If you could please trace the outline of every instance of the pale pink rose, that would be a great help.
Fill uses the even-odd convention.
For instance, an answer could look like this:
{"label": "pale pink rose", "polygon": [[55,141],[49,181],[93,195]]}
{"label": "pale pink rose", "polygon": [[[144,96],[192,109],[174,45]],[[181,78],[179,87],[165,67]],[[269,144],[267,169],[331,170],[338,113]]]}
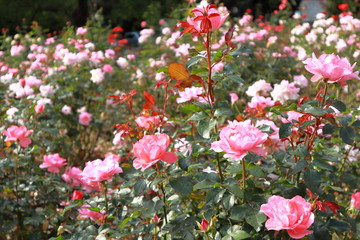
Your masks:
{"label": "pale pink rose", "polygon": [[81,180],[83,185],[96,189],[98,189],[99,185],[100,182],[105,181],[111,181],[113,176],[115,174],[123,172],[119,164],[118,160],[119,160],[118,156],[108,155],[104,160],[98,159],[97,159],[93,161],[86,162],[86,165],[81,174]]}
{"label": "pale pink rose", "polygon": [[295,239],[300,239],[307,235],[312,233],[312,231],[306,230],[313,224],[315,216],[311,211],[312,207],[305,199],[300,196],[296,196],[291,199],[286,199],[280,196],[275,195],[269,198],[267,204],[262,204],[260,210],[270,218],[265,222],[265,227],[269,230],[276,230],[274,231],[286,230],[290,236]]}
{"label": "pale pink rose", "polygon": [[310,80],[314,82],[322,80],[322,79],[328,81],[329,83],[333,83],[338,82],[343,88],[346,84],[346,81],[353,79],[360,80],[358,71],[354,72],[353,73],[353,69],[356,63],[351,66],[347,58],[341,58],[334,54],[323,54],[317,59],[315,54],[313,52],[312,58],[309,58],[304,61],[306,70],[315,75]]}
{"label": "pale pink rose", "polygon": [[246,94],[251,97],[258,95],[267,95],[268,92],[272,90],[271,84],[266,82],[265,80],[259,80],[255,82],[247,89]]}
{"label": "pale pink rose", "polygon": [[164,25],[166,23],[165,19],[160,19],[158,23],[160,24],[158,25]]}
{"label": "pale pink rose", "polygon": [[42,83],[42,81],[33,76],[29,76],[24,78],[25,82],[25,85],[31,87],[39,87]]}
{"label": "pale pink rose", "polygon": [[252,18],[252,15],[246,14],[244,15],[243,15],[241,19],[238,21],[241,26],[244,26],[249,25],[252,20],[253,16]]}
{"label": "pale pink rose", "polygon": [[237,94],[235,93],[230,93],[229,95],[231,99],[231,104],[233,104],[237,101],[238,101],[239,98]]}
{"label": "pale pink rose", "polygon": [[78,27],[76,31],[76,35],[85,35],[87,32],[87,28],[83,27]]}
{"label": "pale pink rose", "polygon": [[25,49],[26,48],[22,45],[13,45],[10,50],[10,55],[13,56],[19,56]]}
{"label": "pale pink rose", "polygon": [[136,157],[137,158],[133,161],[133,165],[135,169],[139,169],[144,170],[150,167],[154,164],[161,160],[170,163],[174,163],[177,159],[177,154],[170,152],[165,152],[170,143],[170,138],[167,134],[163,133],[156,135],[146,135],[140,140],[133,145],[133,152]]}
{"label": "pale pink rose", "polygon": [[41,85],[39,89],[40,91],[41,96],[45,97],[53,95],[56,92],[53,86],[51,85]]}
{"label": "pale pink rose", "polygon": [[175,138],[174,144],[174,148],[176,152],[185,153],[187,152],[192,153],[192,149],[190,141],[189,143],[185,138],[177,138],[176,140]]}
{"label": "pale pink rose", "polygon": [[104,212],[98,212],[90,210],[91,206],[86,204],[87,205],[82,205],[80,209],[78,209],[78,211],[80,214],[79,218],[81,219],[85,219],[89,218],[90,219],[97,224],[100,225],[104,222],[106,217]]}
{"label": "pale pink rose", "polygon": [[220,62],[216,64],[212,67],[212,71],[215,72],[219,72],[223,70],[224,64],[221,62]]}
{"label": "pale pink rose", "polygon": [[257,128],[251,124],[250,119],[243,122],[239,122],[235,120],[233,122],[229,121],[229,124],[220,131],[220,140],[216,141],[211,144],[211,148],[216,152],[225,152],[224,158],[230,158],[234,160],[241,160],[250,152],[257,154],[261,156],[265,156],[267,152],[263,149],[262,144],[267,140],[268,136],[267,134],[262,132]]}
{"label": "pale pink rose", "polygon": [[106,49],[105,52],[105,57],[111,59],[115,56],[115,51],[112,49]]}
{"label": "pale pink rose", "polygon": [[266,97],[266,98],[262,96],[253,96],[251,100],[247,105],[251,108],[260,108],[271,107],[275,105],[275,103],[270,97]]}
{"label": "pale pink rose", "polygon": [[135,60],[136,58],[137,57],[133,54],[128,54],[127,57],[128,60]]}
{"label": "pale pink rose", "polygon": [[45,105],[41,104],[36,104],[38,105],[35,105],[34,109],[36,113],[42,113],[45,109]]}
{"label": "pale pink rose", "polygon": [[159,116],[145,116],[143,115],[136,118],[135,121],[138,127],[148,129],[152,128],[156,128],[161,122],[161,120]]}
{"label": "pale pink rose", "polygon": [[103,71],[101,70],[103,69],[98,68],[96,69],[94,69],[90,70],[91,77],[90,80],[95,83],[98,84],[102,82],[104,80],[105,76]]}
{"label": "pale pink rose", "polygon": [[62,173],[62,179],[66,182],[73,186],[77,186],[81,185],[81,176],[82,170],[76,167],[72,167],[68,169],[67,169],[63,175]]}
{"label": "pale pink rose", "polygon": [[61,111],[63,114],[68,115],[72,113],[72,108],[70,106],[64,105]]}
{"label": "pale pink rose", "polygon": [[[207,5],[206,7],[200,8],[194,8],[191,12],[196,16],[194,17],[190,17],[190,15],[187,19],[187,23],[192,26],[193,26],[195,30],[199,33],[205,33],[210,31],[214,31],[220,28],[223,24],[228,15],[228,13],[227,13],[223,15],[214,7],[213,6],[215,5]],[[208,20],[208,28],[204,27],[204,26],[203,22]],[[202,16],[206,18],[206,20],[201,20]]]}
{"label": "pale pink rose", "polygon": [[288,143],[285,141],[281,141],[281,139],[279,137],[279,129],[275,124],[273,121],[265,120],[257,120],[256,123],[256,127],[258,127],[264,125],[270,126],[271,129],[275,131],[274,132],[268,135],[268,139],[267,140],[263,145],[268,154],[278,150],[285,151]]}
{"label": "pale pink rose", "polygon": [[281,118],[281,122],[284,123],[293,123],[293,120],[298,122],[300,117],[304,116],[303,115],[303,113],[301,113],[294,111],[289,111],[285,113],[288,115],[288,118]]}
{"label": "pale pink rose", "polygon": [[167,75],[163,72],[158,72],[160,73],[156,73],[155,78],[156,81],[160,81],[164,79],[164,77],[165,79]]}
{"label": "pale pink rose", "polygon": [[48,168],[46,169],[50,172],[56,173],[59,173],[59,168],[66,165],[66,159],[60,157],[60,156],[57,152],[56,154],[52,154],[46,155],[43,156],[43,163],[38,167],[43,168]]}
{"label": "pale pink rose", "polygon": [[79,115],[79,123],[82,125],[88,126],[89,125],[92,118],[92,114],[89,113],[85,111],[86,112],[81,112]]}
{"label": "pale pink rose", "polygon": [[281,84],[275,84],[274,87],[273,92],[272,90],[271,95],[275,102],[276,101],[281,101],[279,102],[284,103],[288,100],[296,100],[299,96],[298,92],[301,90],[295,86],[295,83],[289,83],[289,81],[285,80],[283,80],[279,83]]}
{"label": "pale pink rose", "polygon": [[360,192],[355,192],[357,193],[353,193],[351,196],[350,208],[353,209],[360,210]]}
{"label": "pale pink rose", "polygon": [[294,83],[297,85],[301,88],[303,88],[307,87],[309,83],[308,84],[308,79],[303,75],[295,75],[294,77],[293,75]]}
{"label": "pale pink rose", "polygon": [[122,57],[119,57],[116,62],[118,66],[122,68],[123,69],[124,69],[128,68],[129,64],[126,58]]}
{"label": "pale pink rose", "polygon": [[103,71],[107,73],[111,73],[113,71],[113,67],[109,64],[105,64],[102,68]]}
{"label": "pale pink rose", "polygon": [[19,127],[15,125],[11,125],[6,131],[5,130],[2,134],[6,136],[5,140],[3,141],[8,142],[12,142],[19,141],[19,144],[22,146],[20,147],[26,148],[32,142],[28,137],[32,132],[33,134],[33,130],[26,130],[28,129],[24,126]]}
{"label": "pale pink rose", "polygon": [[191,48],[190,44],[186,43],[184,43],[177,46],[179,47],[174,49],[175,53],[175,55],[181,57],[181,56],[185,56],[185,57],[189,55],[189,49]]}
{"label": "pale pink rose", "polygon": [[6,113],[9,117],[10,116],[14,116],[17,111],[18,113],[18,108],[14,107],[12,107],[10,108],[6,111]]}
{"label": "pale pink rose", "polygon": [[23,87],[20,82],[16,83],[13,83],[9,85],[9,89],[14,93],[16,98],[21,98],[29,96],[34,94],[34,90],[30,87],[26,85]]}
{"label": "pale pink rose", "polygon": [[194,87],[189,87],[184,89],[184,91],[180,91],[179,94],[180,97],[176,99],[177,103],[181,103],[193,100],[201,102],[206,102],[206,100],[201,96],[203,92],[203,88],[201,87],[196,87],[192,86]]}

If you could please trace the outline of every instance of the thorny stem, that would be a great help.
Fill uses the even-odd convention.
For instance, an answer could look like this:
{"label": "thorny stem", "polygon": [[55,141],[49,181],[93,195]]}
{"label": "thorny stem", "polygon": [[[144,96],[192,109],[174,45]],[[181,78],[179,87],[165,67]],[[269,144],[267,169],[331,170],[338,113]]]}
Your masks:
{"label": "thorny stem", "polygon": [[246,185],[246,181],[245,183],[246,177],[246,169],[245,164],[245,160],[243,157],[242,162],[242,188],[245,189]]}
{"label": "thorny stem", "polygon": [[105,182],[102,182],[102,183],[104,190],[105,205],[106,214],[108,214],[108,204],[107,191],[107,187]]}
{"label": "thorny stem", "polygon": [[219,153],[216,153],[216,159],[218,167],[218,169],[220,177],[220,182],[223,183],[224,179],[224,178],[221,167]]}
{"label": "thorny stem", "polygon": [[[168,222],[167,216],[166,199],[166,193],[162,182],[161,181],[158,185],[161,190],[163,195],[163,199],[164,205],[163,207],[164,215],[165,224],[169,223]],[[156,165],[156,170],[159,177],[163,176],[162,175],[161,172],[159,168],[159,164],[157,162]],[[166,240],[166,235],[165,238]]]}
{"label": "thorny stem", "polygon": [[211,77],[212,73],[211,55],[211,48],[210,44],[211,34],[209,31],[206,35],[206,40],[204,44],[205,44],[207,56],[208,72],[208,83],[207,81],[208,87],[208,96],[207,96],[210,102],[211,106],[215,105],[214,104],[214,94],[213,85]]}

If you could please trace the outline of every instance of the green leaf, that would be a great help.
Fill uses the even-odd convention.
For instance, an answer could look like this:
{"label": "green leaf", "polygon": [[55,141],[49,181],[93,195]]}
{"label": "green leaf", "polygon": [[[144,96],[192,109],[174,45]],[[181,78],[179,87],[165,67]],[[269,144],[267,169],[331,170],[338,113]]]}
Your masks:
{"label": "green leaf", "polygon": [[202,59],[204,58],[201,56],[196,56],[188,60],[185,64],[186,68],[188,69],[192,66],[198,64],[198,62]]}
{"label": "green leaf", "polygon": [[265,214],[261,212],[258,213],[258,214],[251,216],[249,216],[245,218],[246,222],[254,228],[257,232],[260,231],[261,228],[263,224],[266,220],[267,218]]}
{"label": "green leaf", "polygon": [[314,166],[320,169],[326,170],[333,171],[335,170],[334,166],[329,165],[326,161],[318,159],[316,159],[312,162]]}
{"label": "green leaf", "polygon": [[237,197],[241,199],[245,198],[244,197],[244,191],[238,186],[233,185],[229,185],[228,187],[227,185],[227,189],[233,194]]}
{"label": "green leaf", "polygon": [[147,186],[146,181],[144,179],[141,179],[137,180],[137,181],[134,186],[134,191],[135,195],[138,195],[144,191],[145,191],[145,190]]}
{"label": "green leaf", "polygon": [[321,181],[321,177],[317,170],[313,170],[307,169],[304,173],[304,179],[305,183],[311,191],[316,193],[320,186]]}
{"label": "green leaf", "polygon": [[316,116],[323,116],[326,112],[325,110],[319,107],[311,106],[309,106],[305,108],[304,111],[305,113],[309,113]]}
{"label": "green leaf", "polygon": [[253,166],[255,167],[250,167],[248,170],[249,173],[254,176],[259,178],[263,178],[267,176],[266,175],[263,170],[259,167],[257,166]]}
{"label": "green leaf", "polygon": [[330,124],[326,124],[323,128],[322,130],[323,134],[324,135],[331,134],[335,131],[336,127],[335,126]]}
{"label": "green leaf", "polygon": [[198,128],[197,127],[198,132],[203,138],[208,139],[210,138],[210,133],[214,128],[216,126],[217,122],[215,119],[206,119],[208,120],[203,120],[199,121]]}
{"label": "green leaf", "polygon": [[187,120],[190,121],[197,121],[209,118],[209,115],[203,111],[195,113]]}
{"label": "green leaf", "polygon": [[250,237],[250,235],[246,232],[242,230],[238,230],[236,231],[235,231],[230,234],[233,238],[235,240],[240,240],[245,239]]}
{"label": "green leaf", "polygon": [[234,195],[230,194],[229,194],[223,198],[222,201],[222,205],[224,209],[229,210],[232,208],[235,202],[235,198]]}
{"label": "green leaf", "polygon": [[187,176],[180,176],[182,177],[174,178],[170,179],[170,184],[173,189],[177,192],[184,194],[188,194],[192,193],[193,189],[193,185],[191,181],[191,177]]}
{"label": "green leaf", "polygon": [[230,107],[227,108],[223,107],[224,108],[219,108],[215,110],[214,116],[219,117],[226,116],[230,116],[234,115],[234,114]]}
{"label": "green leaf", "polygon": [[180,110],[185,113],[187,114],[195,112],[198,112],[202,110],[201,108],[195,105],[191,104],[192,105],[186,105],[181,107]]}
{"label": "green leaf", "polygon": [[239,206],[239,205],[232,207],[230,211],[230,219],[237,221],[241,221],[250,213],[251,209],[247,204],[246,204]]}
{"label": "green leaf", "polygon": [[236,83],[243,84],[245,83],[244,79],[237,75],[228,75],[227,77],[231,80]]}
{"label": "green leaf", "polygon": [[215,183],[207,179],[206,179],[202,181],[197,183],[197,184],[194,185],[194,189],[196,190],[200,189],[211,188],[213,187]]}
{"label": "green leaf", "polygon": [[264,133],[270,134],[274,133],[274,130],[268,125],[262,125],[258,127],[256,127]]}
{"label": "green leaf", "polygon": [[344,232],[348,231],[350,228],[349,224],[346,222],[334,219],[330,219],[328,223],[328,227],[331,229],[341,233]]}
{"label": "green leaf", "polygon": [[340,124],[344,127],[348,126],[352,120],[352,116],[344,116],[339,119]]}
{"label": "green leaf", "polygon": [[342,102],[338,100],[335,100],[331,106],[335,108],[341,112],[345,112],[346,110],[346,105]]}
{"label": "green leaf", "polygon": [[304,160],[299,160],[291,170],[290,173],[291,175],[296,174],[300,172],[305,169],[308,165],[306,161]]}
{"label": "green leaf", "polygon": [[352,124],[353,127],[357,127],[360,128],[360,120],[355,120]]}
{"label": "green leaf", "polygon": [[62,213],[63,215],[69,210],[75,207],[81,206],[82,204],[82,200],[76,199],[77,200],[73,200],[70,204],[65,207]]}
{"label": "green leaf", "polygon": [[128,222],[132,219],[140,215],[141,213],[138,211],[136,211],[132,213],[129,218],[124,219],[118,227],[120,228],[124,228],[127,223]]}
{"label": "green leaf", "polygon": [[223,196],[226,191],[225,189],[217,188],[213,188],[215,189],[211,189],[208,193],[206,197],[206,201],[207,203],[212,202],[216,203],[220,202]]}
{"label": "green leaf", "polygon": [[293,124],[291,123],[286,123],[282,125],[279,130],[279,137],[280,139],[288,137],[291,133],[292,132],[292,128]]}
{"label": "green leaf", "polygon": [[340,128],[340,136],[342,139],[344,143],[351,145],[353,144],[355,136],[355,132],[354,129],[348,126],[346,127],[344,127]]}

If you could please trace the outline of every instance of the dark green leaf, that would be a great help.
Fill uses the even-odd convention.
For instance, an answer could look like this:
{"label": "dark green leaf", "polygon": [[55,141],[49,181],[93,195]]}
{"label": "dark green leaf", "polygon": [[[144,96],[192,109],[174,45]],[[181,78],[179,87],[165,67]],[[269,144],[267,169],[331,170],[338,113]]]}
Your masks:
{"label": "dark green leaf", "polygon": [[344,143],[351,145],[353,144],[355,136],[355,132],[354,129],[348,126],[346,127],[344,127],[340,128],[340,136],[342,139]]}
{"label": "dark green leaf", "polygon": [[346,222],[334,219],[330,219],[328,223],[328,227],[331,229],[341,233],[344,232],[348,231],[350,228],[349,224]]}
{"label": "dark green leaf", "polygon": [[346,110],[346,105],[342,102],[338,100],[335,100],[331,106],[335,108],[341,112],[345,112]]}
{"label": "dark green leaf", "polygon": [[255,167],[250,167],[248,170],[249,173],[254,176],[259,178],[263,178],[267,176],[266,175],[263,170],[259,167],[257,166],[253,166]]}
{"label": "dark green leaf", "polygon": [[240,206],[238,205],[233,207],[230,211],[230,217],[232,220],[239,221],[243,220],[248,214],[249,213],[251,208],[247,205],[245,204]]}
{"label": "dark green leaf", "polygon": [[262,125],[257,128],[262,131],[264,133],[270,134],[274,133],[274,130],[268,125]]}
{"label": "dark green leaf", "polygon": [[185,194],[189,194],[192,193],[193,189],[193,185],[191,181],[191,177],[185,176],[180,176],[182,177],[174,178],[170,179],[170,184],[173,189],[177,192]]}
{"label": "dark green leaf", "polygon": [[286,123],[282,125],[279,130],[279,137],[280,139],[288,137],[291,133],[292,132],[292,128],[293,124],[291,123]]}
{"label": "dark green leaf", "polygon": [[187,61],[186,64],[185,63],[187,69],[188,69],[192,66],[198,64],[198,62],[202,59],[204,58],[201,56],[196,56],[192,58]]}
{"label": "dark green leaf", "polygon": [[352,124],[353,127],[357,127],[360,128],[360,120],[355,120]]}
{"label": "dark green leaf", "polygon": [[300,172],[305,169],[308,165],[306,161],[304,160],[299,160],[291,170],[290,173],[291,175],[296,174]]}
{"label": "dark green leaf", "polygon": [[258,213],[258,214],[251,216],[249,216],[245,218],[246,222],[254,228],[257,232],[260,231],[261,228],[263,224],[266,220],[267,218],[265,214],[261,212]]}
{"label": "dark green leaf", "polygon": [[316,159],[313,161],[313,165],[318,168],[321,169],[326,170],[333,171],[335,170],[334,166],[329,165],[326,161],[318,159]]}
{"label": "dark green leaf", "polygon": [[321,181],[321,177],[319,173],[315,170],[307,169],[304,173],[304,179],[305,183],[311,191],[315,192],[316,193],[320,186]]}
{"label": "dark green leaf", "polygon": [[147,186],[146,181],[144,179],[141,179],[137,180],[137,181],[134,186],[134,191],[135,195],[137,195],[143,192],[143,190],[144,192]]}
{"label": "dark green leaf", "polygon": [[232,185],[230,185],[226,188],[237,197],[241,199],[245,198],[244,197],[244,191],[238,186]]}
{"label": "dark green leaf", "polygon": [[232,208],[235,202],[235,198],[234,195],[230,194],[229,194],[223,198],[222,201],[222,205],[224,209],[229,210]]}
{"label": "dark green leaf", "polygon": [[227,77],[231,80],[236,83],[243,84],[245,83],[244,78],[243,80],[240,76],[236,75],[228,75]]}
{"label": "dark green leaf", "polygon": [[211,188],[214,186],[214,182],[211,181],[207,179],[206,179],[202,181],[197,183],[197,184],[194,185],[194,189],[196,190],[200,189]]}
{"label": "dark green leaf", "polygon": [[215,110],[214,116],[219,117],[226,116],[230,116],[234,115],[234,114],[230,107],[227,108],[223,107],[224,108],[219,108]]}
{"label": "dark green leaf", "polygon": [[206,139],[210,138],[210,133],[214,128],[216,126],[217,122],[215,119],[206,119],[208,120],[203,120],[199,121],[198,128],[197,128],[199,135]]}
{"label": "dark green leaf", "polygon": [[191,105],[193,104],[189,105],[186,105],[181,107],[180,110],[183,112],[189,114],[187,113],[198,112],[202,110],[200,107],[199,107],[195,105]]}
{"label": "dark green leaf", "polygon": [[313,106],[309,106],[305,108],[304,111],[305,113],[309,113],[316,116],[322,116],[327,112],[323,109],[318,107]]}
{"label": "dark green leaf", "polygon": [[82,200],[81,200],[75,199],[77,200],[72,201],[70,204],[65,207],[62,213],[63,215],[69,210],[75,207],[83,205],[82,204]]}
{"label": "dark green leaf", "polygon": [[324,135],[331,134],[335,131],[336,127],[335,126],[330,124],[326,124],[323,128],[322,131]]}
{"label": "dark green leaf", "polygon": [[203,111],[195,113],[187,120],[190,121],[197,121],[209,118],[209,115]]}
{"label": "dark green leaf", "polygon": [[352,116],[344,116],[339,119],[340,124],[344,127],[348,126],[352,120]]}

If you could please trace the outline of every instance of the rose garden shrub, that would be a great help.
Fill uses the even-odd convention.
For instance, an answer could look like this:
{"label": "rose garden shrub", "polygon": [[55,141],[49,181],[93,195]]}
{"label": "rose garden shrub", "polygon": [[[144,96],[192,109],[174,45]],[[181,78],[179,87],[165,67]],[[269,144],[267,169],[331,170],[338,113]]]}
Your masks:
{"label": "rose garden shrub", "polygon": [[97,16],[85,26],[77,29],[70,26],[61,36],[43,36],[35,29],[26,35],[2,36],[0,78],[1,118],[0,233],[1,238],[32,239],[306,239],[354,239],[358,236],[359,190],[359,76],[355,63],[359,54],[359,19],[344,11],[336,20],[320,13],[314,23],[302,23],[296,14],[293,19],[285,18],[288,5],[283,0],[279,12],[270,22],[252,18],[251,13],[230,21],[226,7],[205,4],[188,6],[183,19],[168,19],[159,26],[161,33],[145,27],[140,33],[140,47],[130,48],[119,37],[120,27],[111,30],[101,27],[101,17]]}

